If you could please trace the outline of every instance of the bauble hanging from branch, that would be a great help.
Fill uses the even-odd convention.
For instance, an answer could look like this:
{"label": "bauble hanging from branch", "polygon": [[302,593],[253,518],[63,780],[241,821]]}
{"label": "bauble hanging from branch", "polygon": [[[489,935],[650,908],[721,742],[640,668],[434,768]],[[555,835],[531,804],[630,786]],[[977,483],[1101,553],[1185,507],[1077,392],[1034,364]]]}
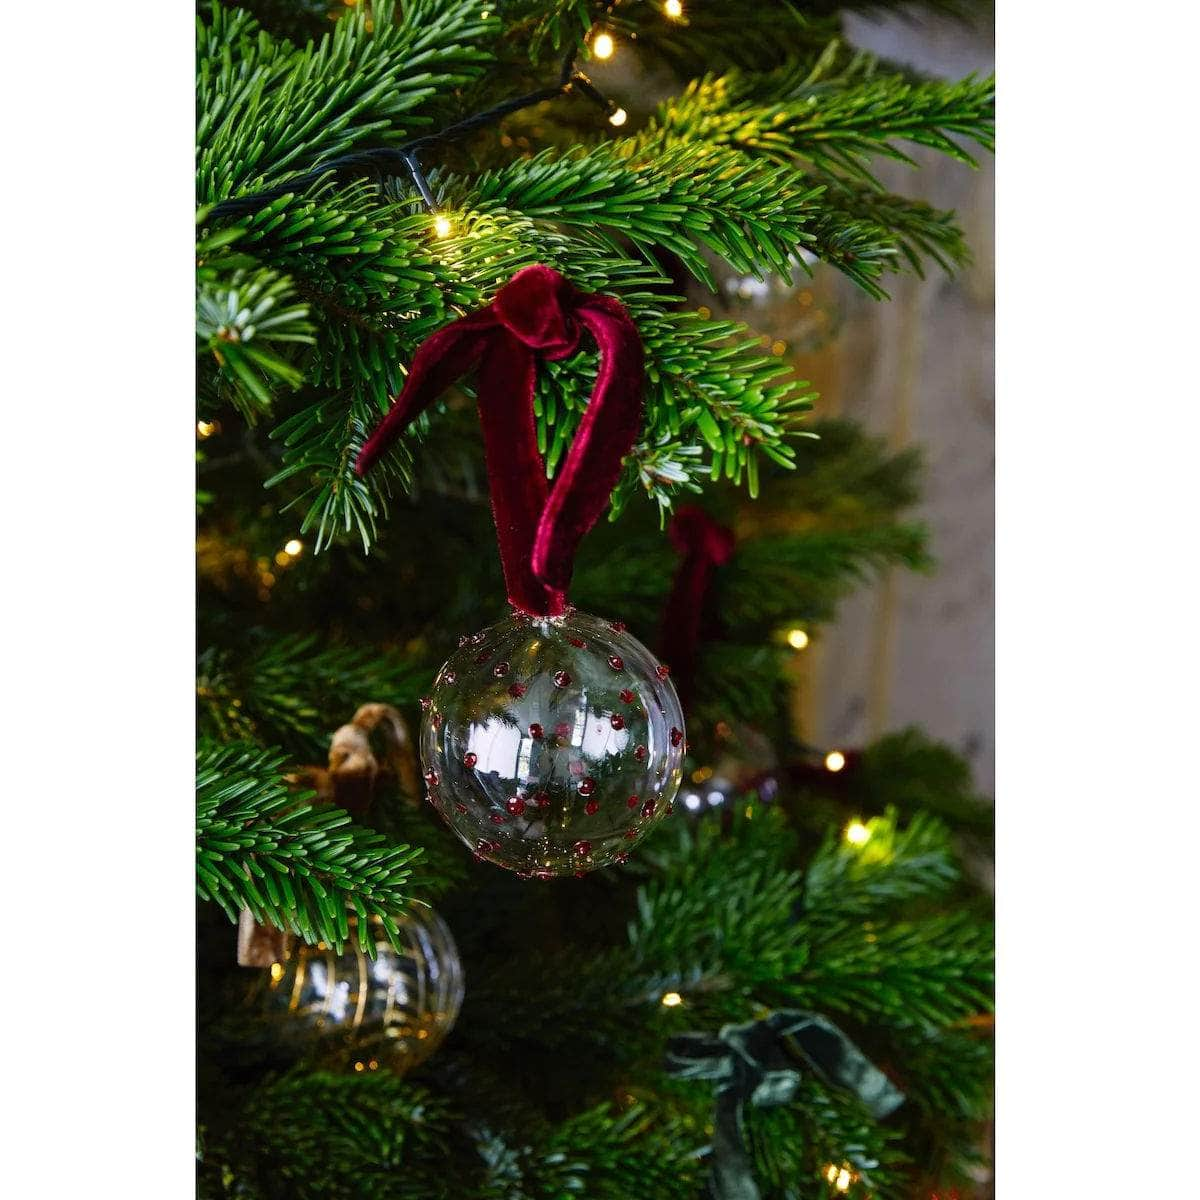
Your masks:
{"label": "bauble hanging from branch", "polygon": [[[419,413],[456,380],[474,369],[496,530],[512,616],[460,641],[459,650],[441,667],[424,708],[419,744],[429,799],[477,856],[532,878],[576,874],[622,860],[656,823],[669,815],[681,780],[685,738],[683,714],[667,669],[617,621],[578,613],[566,600],[576,548],[604,510],[640,426],[644,354],[635,324],[614,297],[583,294],[552,269],[537,264],[518,273],[487,306],[436,332],[417,350],[404,388],[358,458],[356,470],[363,474]],[[538,358],[563,359],[575,352],[586,329],[601,351],[597,382],[569,452],[551,487],[537,445],[533,398]]]}

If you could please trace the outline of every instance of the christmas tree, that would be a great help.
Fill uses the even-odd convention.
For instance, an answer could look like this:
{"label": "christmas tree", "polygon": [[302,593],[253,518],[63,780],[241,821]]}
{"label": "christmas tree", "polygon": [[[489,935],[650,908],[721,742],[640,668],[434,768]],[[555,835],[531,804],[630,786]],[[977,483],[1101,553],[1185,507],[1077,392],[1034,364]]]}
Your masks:
{"label": "christmas tree", "polygon": [[[198,663],[197,850],[200,1045],[198,1162],[200,1195],[250,1197],[867,1197],[979,1195],[991,1098],[992,902],[974,866],[990,856],[991,816],[960,757],[912,728],[860,747],[814,746],[793,717],[796,656],[857,584],[883,568],[928,569],[936,549],[910,513],[919,494],[921,458],[826,417],[779,342],[712,312],[729,273],[791,289],[810,273],[837,270],[882,304],[897,272],[954,271],[970,254],[954,214],[882,188],[876,165],[922,145],[969,165],[992,145],[993,81],[930,79],[852,48],[842,34],[842,5],[675,0],[259,1],[200,9],[197,40]],[[430,336],[491,304],[516,274],[542,263],[580,295],[615,298],[634,325],[644,358],[639,423],[602,519],[578,548],[570,603],[621,624],[669,664],[687,715],[679,794],[626,818],[645,840],[600,870],[576,842],[565,878],[536,881],[477,860],[443,822],[455,799],[415,749],[439,666],[506,611],[476,400],[509,384],[472,361],[363,472],[361,455]],[[603,350],[585,336],[565,354],[537,356],[532,429],[548,480],[558,482],[599,392]],[[399,962],[426,986],[378,1049],[358,1050],[343,1037],[379,968]],[[303,987],[321,985],[320,1020],[304,1022]],[[349,961],[354,975],[336,1007],[336,973]]]}

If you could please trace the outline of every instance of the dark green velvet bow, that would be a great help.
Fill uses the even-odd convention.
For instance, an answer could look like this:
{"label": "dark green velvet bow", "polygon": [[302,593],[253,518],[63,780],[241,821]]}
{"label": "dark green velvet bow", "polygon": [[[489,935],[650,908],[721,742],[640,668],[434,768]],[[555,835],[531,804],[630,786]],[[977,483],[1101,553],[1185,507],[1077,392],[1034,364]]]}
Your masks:
{"label": "dark green velvet bow", "polygon": [[746,1103],[766,1107],[791,1102],[802,1078],[798,1061],[808,1066],[821,1080],[851,1090],[877,1119],[887,1116],[905,1100],[903,1095],[832,1022],[816,1014],[794,1010],[781,1010],[750,1024],[724,1026],[716,1038],[701,1034],[685,1034],[672,1038],[667,1049],[667,1070],[678,1077],[711,1080],[717,1084],[711,1173],[708,1187],[713,1200],[760,1200],[743,1134],[743,1111]]}

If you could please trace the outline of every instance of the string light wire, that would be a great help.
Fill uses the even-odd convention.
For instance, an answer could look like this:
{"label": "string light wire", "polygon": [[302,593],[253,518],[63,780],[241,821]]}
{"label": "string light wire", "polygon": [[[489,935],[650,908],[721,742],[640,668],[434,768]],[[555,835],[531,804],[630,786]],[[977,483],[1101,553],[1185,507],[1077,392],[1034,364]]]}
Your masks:
{"label": "string light wire", "polygon": [[581,95],[602,110],[612,125],[624,124],[625,111],[600,91],[589,77],[577,68],[574,53],[568,53],[562,64],[558,83],[520,96],[512,97],[492,107],[473,114],[438,131],[422,136],[396,147],[379,147],[350,153],[331,159],[272,188],[219,202],[210,210],[209,217],[215,219],[248,214],[280,197],[301,189],[306,189],[332,175],[359,173],[376,176],[381,182],[385,176],[406,173],[410,176],[425,207],[432,213],[437,213],[436,202],[418,161],[420,152],[494,124],[511,114],[531,106],[575,94]]}

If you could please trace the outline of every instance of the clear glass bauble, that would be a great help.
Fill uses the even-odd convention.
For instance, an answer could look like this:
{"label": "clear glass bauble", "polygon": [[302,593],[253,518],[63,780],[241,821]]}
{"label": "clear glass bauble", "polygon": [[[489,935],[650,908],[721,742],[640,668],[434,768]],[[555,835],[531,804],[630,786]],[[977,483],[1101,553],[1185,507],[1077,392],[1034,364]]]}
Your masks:
{"label": "clear glass bauble", "polygon": [[458,950],[448,927],[429,906],[414,902],[405,912],[393,918],[399,932],[400,952],[390,943],[377,917],[371,923],[376,954],[373,959],[358,946],[356,919],[352,916],[349,940],[340,954],[323,943],[313,946],[299,943],[284,961],[272,964],[259,1001],[267,1014],[283,1021],[285,1035],[323,1041],[323,1057],[360,1070],[386,1068],[402,1075],[434,1053],[453,1025],[463,1000],[464,982]]}
{"label": "clear glass bauble", "polygon": [[585,872],[623,860],[654,825],[669,816],[681,780],[685,741],[683,713],[667,668],[620,623],[573,611],[557,618],[514,615],[460,642],[460,646],[438,673],[431,696],[425,699],[419,747],[429,800],[477,856],[528,877],[544,878]]}

